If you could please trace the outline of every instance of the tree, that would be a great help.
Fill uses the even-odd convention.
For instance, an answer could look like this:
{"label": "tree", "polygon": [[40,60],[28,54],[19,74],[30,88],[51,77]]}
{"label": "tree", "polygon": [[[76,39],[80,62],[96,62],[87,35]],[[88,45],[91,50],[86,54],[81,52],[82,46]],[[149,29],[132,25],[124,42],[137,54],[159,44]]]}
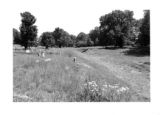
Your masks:
{"label": "tree", "polygon": [[77,37],[76,40],[79,41],[86,41],[88,36],[86,36],[88,35],[83,32],[80,32]]}
{"label": "tree", "polygon": [[42,34],[40,38],[41,38],[40,44],[41,42],[41,45],[46,47],[47,50],[50,46],[51,47],[55,45],[55,40],[51,32],[46,32],[42,33]]}
{"label": "tree", "polygon": [[90,39],[92,38],[88,37],[86,46],[93,46],[94,44],[94,42]]}
{"label": "tree", "polygon": [[69,35],[67,32],[62,29],[58,27],[56,28],[55,29],[53,33],[54,39],[55,37],[55,42],[57,46],[61,47],[65,45],[65,37]]}
{"label": "tree", "polygon": [[129,28],[128,35],[128,39],[125,40],[127,41],[125,41],[127,45],[133,45],[131,46],[135,45],[139,35],[140,31],[139,27],[140,28],[141,27],[142,19],[138,19],[137,21],[137,19],[133,19],[131,27]]}
{"label": "tree", "polygon": [[55,39],[56,46],[61,47],[71,47],[75,46],[76,36],[72,35],[69,34],[69,33],[58,27],[54,29],[56,30],[53,31],[53,35]]}
{"label": "tree", "polygon": [[70,36],[72,43],[72,47],[75,47],[76,45],[76,36],[71,34]]}
{"label": "tree", "polygon": [[13,43],[16,44],[21,44],[21,40],[20,33],[17,29],[13,28]]}
{"label": "tree", "polygon": [[89,37],[89,35],[84,33],[85,32],[80,32],[77,37],[76,40],[76,46],[78,47],[82,47],[89,46],[93,45],[93,43]]}
{"label": "tree", "polygon": [[33,45],[36,40],[37,34],[37,26],[34,25],[35,21],[36,23],[36,18],[29,12],[25,12],[20,14],[22,18],[21,23],[22,21],[21,27],[20,25],[21,40],[21,45],[25,47],[25,49],[26,49],[32,45]]}
{"label": "tree", "polygon": [[138,42],[141,46],[148,46],[150,43],[150,11],[149,10],[145,10],[144,13],[144,18],[142,20],[142,24],[140,28],[140,32]]}
{"label": "tree", "polygon": [[100,44],[103,45],[113,45],[121,47],[123,47],[123,46],[125,43],[126,38],[130,37],[129,36],[128,32],[131,26],[133,19],[133,12],[131,11],[126,10],[126,11],[115,10],[110,13],[100,17]]}
{"label": "tree", "polygon": [[74,45],[74,40],[75,40],[74,36],[72,36],[68,34],[66,34],[66,36],[64,38],[64,42],[63,46],[69,47],[73,47]]}
{"label": "tree", "polygon": [[94,43],[94,46],[98,45],[99,41],[100,33],[99,27],[95,27],[94,29],[89,32],[89,36]]}

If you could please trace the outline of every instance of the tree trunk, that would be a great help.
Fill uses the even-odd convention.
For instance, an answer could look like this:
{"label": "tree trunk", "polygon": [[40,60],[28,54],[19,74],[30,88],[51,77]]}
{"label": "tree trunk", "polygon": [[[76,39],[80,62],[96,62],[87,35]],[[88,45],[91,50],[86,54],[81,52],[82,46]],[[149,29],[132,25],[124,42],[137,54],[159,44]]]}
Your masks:
{"label": "tree trunk", "polygon": [[46,46],[46,49],[48,49],[48,46]]}
{"label": "tree trunk", "polygon": [[26,51],[28,47],[27,46],[27,45],[24,46],[25,48]]}

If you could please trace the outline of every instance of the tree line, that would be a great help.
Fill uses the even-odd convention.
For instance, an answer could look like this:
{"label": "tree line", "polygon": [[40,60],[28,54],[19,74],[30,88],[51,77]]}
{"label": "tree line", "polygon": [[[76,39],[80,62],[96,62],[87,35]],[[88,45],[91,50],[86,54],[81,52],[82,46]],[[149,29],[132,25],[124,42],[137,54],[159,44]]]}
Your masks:
{"label": "tree line", "polygon": [[19,44],[25,47],[25,49],[26,49],[32,46],[39,46],[37,45],[45,46],[47,50],[50,47],[77,47],[98,46],[106,46],[111,45],[115,47],[121,48],[127,45],[149,46],[150,44],[150,11],[145,9],[144,13],[144,17],[141,19],[137,20],[133,18],[134,13],[131,11],[127,10],[123,11],[119,10],[115,10],[105,15],[104,15],[99,18],[100,24],[100,26],[93,29],[88,33],[80,32],[77,36],[70,34],[66,31],[59,27],[55,28],[52,32],[43,32],[38,38],[37,34],[38,30],[36,24],[35,26],[36,18],[29,12],[25,12],[20,14],[22,18],[21,20],[21,24],[19,28],[19,32],[17,29],[13,28],[13,43],[15,44]]}

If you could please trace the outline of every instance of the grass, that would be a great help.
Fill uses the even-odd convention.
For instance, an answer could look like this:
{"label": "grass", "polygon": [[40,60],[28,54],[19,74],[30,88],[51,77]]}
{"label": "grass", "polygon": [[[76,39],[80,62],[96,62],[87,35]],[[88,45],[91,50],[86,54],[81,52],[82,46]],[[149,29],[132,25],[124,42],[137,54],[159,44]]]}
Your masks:
{"label": "grass", "polygon": [[[121,65],[123,64],[131,66],[134,65],[139,64],[141,66],[143,62],[143,66],[145,66],[145,68],[143,68],[149,70],[149,67],[148,66],[146,67],[147,64],[144,63],[148,63],[149,66],[150,64],[150,57],[148,53],[148,55],[144,55],[142,54],[146,54],[146,50],[149,51],[148,48],[143,48],[139,49],[135,48],[131,48],[117,49],[113,50],[108,48],[108,49],[100,47],[96,48],[88,48],[88,50],[84,53],[91,55],[97,56],[101,56],[102,58],[102,60],[107,61],[113,62],[117,64],[121,64]],[[79,50],[82,51],[87,49],[83,48]],[[132,53],[129,52],[134,52],[133,56]]]}
{"label": "grass", "polygon": [[[80,57],[78,63],[83,63],[80,64],[74,63],[72,59],[76,55],[72,49],[62,49],[60,53],[56,53],[60,51],[60,50],[54,48],[47,51],[47,58],[51,58],[52,61],[46,62],[35,54],[34,53],[30,54],[23,53],[23,51],[19,50],[14,52],[14,58],[13,63],[14,61],[13,76],[13,93],[14,91],[13,100],[15,102],[43,102],[76,102],[74,101],[83,102],[98,102],[105,101],[109,102],[130,101],[137,101],[141,100],[139,97],[130,86],[121,80],[116,78],[108,71],[97,65],[81,58]],[[84,63],[88,65],[92,68],[88,68],[83,65]],[[36,63],[37,58],[41,62]],[[125,88],[127,88],[127,90],[120,91]],[[117,83],[119,86],[114,87]]]}
{"label": "grass", "polygon": [[[139,92],[144,99],[145,101],[150,100],[150,57],[149,55],[145,55],[141,56],[137,54],[138,55],[127,55],[123,52],[130,51],[130,48],[116,49],[108,49],[100,47],[95,47],[97,48],[92,47],[92,48],[85,48],[77,49],[81,52],[86,55],[94,58],[98,58],[102,62],[101,65],[105,65],[115,76],[119,77],[129,84],[130,84],[133,89],[137,92]],[[103,71],[101,70],[107,71],[103,69],[105,68],[100,68],[98,67],[101,72]],[[112,75],[108,75],[107,78],[110,76]],[[84,50],[86,51],[84,52],[83,52]],[[140,52],[138,51],[137,51],[138,53]],[[95,65],[96,64],[92,65],[95,66]],[[87,49],[87,52],[86,50]],[[106,64],[103,64],[104,63]]]}

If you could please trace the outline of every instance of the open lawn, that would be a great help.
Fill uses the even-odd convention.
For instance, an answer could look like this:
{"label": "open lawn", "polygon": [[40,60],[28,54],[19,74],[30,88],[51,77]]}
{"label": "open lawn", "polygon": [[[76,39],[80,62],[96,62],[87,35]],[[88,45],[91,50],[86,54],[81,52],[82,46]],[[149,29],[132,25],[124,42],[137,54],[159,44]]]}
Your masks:
{"label": "open lawn", "polygon": [[[13,64],[14,62],[13,75],[13,102],[21,102],[19,101],[26,102],[30,101],[37,102],[73,102],[77,101],[88,102],[96,102],[105,101],[109,102],[130,101],[150,101],[150,81],[149,74],[150,60],[149,56],[142,56],[128,55],[124,52],[129,49],[114,49],[116,50],[108,49],[103,49],[102,47],[86,48],[52,48],[46,51],[46,58],[39,57],[35,51],[28,54],[26,54],[21,47],[14,49]],[[78,57],[75,63],[73,60],[74,57]],[[45,59],[50,59],[52,60],[45,61]]]}

